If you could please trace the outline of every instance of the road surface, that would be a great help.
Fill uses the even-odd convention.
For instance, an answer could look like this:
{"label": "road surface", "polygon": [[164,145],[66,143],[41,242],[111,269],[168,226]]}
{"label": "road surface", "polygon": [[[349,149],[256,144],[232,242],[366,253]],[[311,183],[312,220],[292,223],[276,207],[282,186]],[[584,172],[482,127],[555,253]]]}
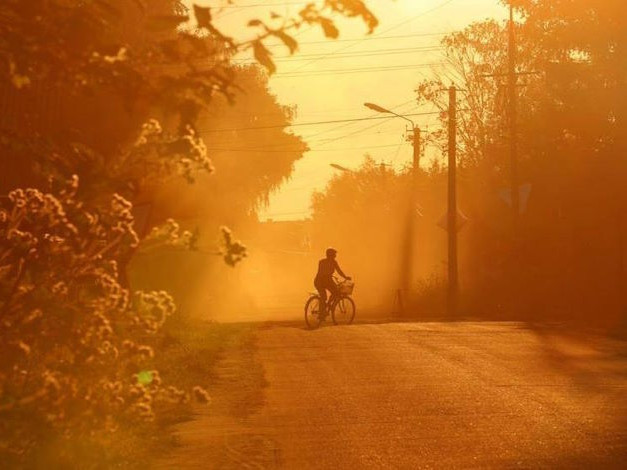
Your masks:
{"label": "road surface", "polygon": [[627,468],[627,344],[618,340],[571,335],[509,323],[391,323],[322,328],[312,332],[295,325],[266,325],[258,329],[256,359],[261,363],[267,385],[263,388],[261,406],[229,431],[225,441],[238,442],[237,434],[257,443],[257,449],[243,445],[232,455],[236,462],[231,465],[223,458],[218,468],[350,469],[489,468]]}

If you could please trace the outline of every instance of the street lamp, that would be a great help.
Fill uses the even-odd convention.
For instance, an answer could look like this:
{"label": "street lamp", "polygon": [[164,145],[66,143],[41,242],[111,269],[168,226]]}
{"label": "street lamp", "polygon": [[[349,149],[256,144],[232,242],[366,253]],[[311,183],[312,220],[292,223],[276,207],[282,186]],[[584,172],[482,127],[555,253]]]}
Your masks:
{"label": "street lamp", "polygon": [[415,123],[410,119],[405,116],[396,113],[392,111],[373,103],[364,103],[364,106],[372,110],[380,113],[384,113],[391,114],[398,117],[408,121],[412,124],[412,129],[416,129]]}
{"label": "street lamp", "polygon": [[376,104],[367,102],[363,104],[367,108],[380,113],[391,114],[407,121],[411,124],[412,128],[413,134],[410,140],[412,141],[414,153],[413,158],[413,169],[417,171],[419,167],[420,153],[420,129],[415,125],[414,121],[407,117],[385,108]]}
{"label": "street lamp", "polygon": [[407,298],[411,285],[412,263],[414,254],[415,214],[415,209],[417,205],[417,181],[420,158],[420,130],[411,119],[395,112],[373,103],[364,103],[365,107],[379,113],[390,114],[410,122],[412,129],[412,134],[409,138],[413,146],[413,185],[410,197],[410,202],[406,218],[406,223],[405,238],[403,246],[402,258],[401,287],[397,293],[398,302],[401,311],[404,311],[404,306],[403,297]]}

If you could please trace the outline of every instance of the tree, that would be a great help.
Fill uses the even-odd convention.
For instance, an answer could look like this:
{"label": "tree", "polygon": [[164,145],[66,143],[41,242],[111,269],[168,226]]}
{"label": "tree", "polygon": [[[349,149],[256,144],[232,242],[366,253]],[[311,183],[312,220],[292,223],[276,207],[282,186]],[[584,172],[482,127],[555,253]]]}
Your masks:
{"label": "tree", "polygon": [[514,3],[525,18],[524,27],[526,34],[536,38],[545,65],[555,111],[568,127],[569,133],[578,136],[580,145],[595,151],[602,151],[616,145],[625,151],[624,132],[627,121],[627,103],[622,89],[627,82],[627,75],[625,71],[627,42],[624,35],[627,9],[622,2],[607,0],[599,2],[590,2],[579,0],[568,2],[559,0],[555,2],[535,1],[518,1]]}
{"label": "tree", "polygon": [[[62,179],[79,172],[87,189],[101,185],[103,172],[110,187],[132,197],[139,183],[154,174],[154,180],[163,177],[163,172],[179,171],[187,177],[210,168],[196,145],[189,145],[197,136],[197,121],[202,111],[209,110],[218,95],[232,101],[238,88],[230,58],[239,51],[251,49],[255,56],[271,74],[275,68],[271,53],[265,45],[270,38],[279,38],[292,54],[296,52],[297,43],[289,31],[306,26],[320,26],[327,37],[337,37],[339,32],[328,14],[338,13],[346,16],[363,18],[372,32],[377,21],[361,0],[336,0],[325,2],[321,9],[310,3],[294,18],[284,18],[273,13],[267,21],[253,20],[248,26],[257,32],[252,40],[239,41],[224,34],[213,26],[210,8],[193,5],[194,29],[180,30],[179,26],[192,20],[178,1],[160,0],[156,9],[148,9],[143,0],[128,3],[121,0],[92,2],[38,1],[25,3],[11,0],[2,6],[3,17],[7,19],[0,30],[0,55],[5,66],[0,77],[6,88],[11,87],[22,109],[16,120],[5,129],[4,151],[16,156],[2,173],[20,177],[26,182],[32,182],[33,165],[45,174],[56,171]],[[152,114],[167,118],[167,123],[162,122],[163,133],[153,134],[152,151],[128,156],[124,149],[136,149],[132,144],[140,134],[139,128]],[[58,119],[54,109],[44,113],[45,119],[36,118],[41,110],[31,102],[51,97],[63,100],[62,112],[64,119]],[[142,170],[129,174],[129,161]],[[12,171],[11,165],[19,166],[20,172]]]}
{"label": "tree", "polygon": [[[397,172],[366,157],[360,169],[336,175],[322,192],[315,193],[312,198],[312,236],[314,247],[321,253],[325,247],[332,245],[339,250],[342,262],[356,279],[360,287],[360,302],[367,308],[391,308],[396,290],[401,287],[400,270],[404,254],[402,241],[405,234],[405,223],[411,198],[412,182],[412,173],[410,169]],[[415,277],[424,276],[432,264],[438,263],[442,252],[431,243],[437,236],[437,227],[423,223],[422,218],[430,220],[439,216],[443,201],[439,173],[435,167],[433,172],[419,172],[418,181],[423,196],[420,201],[420,209],[412,212],[417,226],[416,232],[420,234],[416,259],[411,260]]]}
{"label": "tree", "polygon": [[152,220],[156,223],[170,217],[185,219],[202,219],[205,223],[217,222],[235,227],[247,221],[255,219],[255,210],[267,201],[270,192],[278,187],[291,174],[294,162],[302,156],[307,147],[299,137],[286,131],[295,113],[295,109],[280,105],[268,89],[267,77],[257,66],[238,67],[235,77],[242,92],[232,103],[215,98],[211,113],[201,113],[198,122],[198,133],[206,143],[208,153],[216,170],[212,175],[196,174],[196,183],[191,186],[179,178],[161,181],[156,185],[147,186],[138,197],[139,201],[149,200],[153,203]]}
{"label": "tree", "polygon": [[[328,14],[362,18],[372,31],[377,22],[361,0],[328,0],[320,9],[310,3],[292,20],[272,15],[268,22],[254,21],[249,25],[258,32],[252,40],[239,42],[214,28],[210,8],[194,5],[192,16],[175,0],[153,2],[116,0],[83,1],[65,0],[8,0],[0,6],[0,88],[15,104],[13,122],[4,121],[0,129],[2,189],[24,185],[31,189],[15,189],[0,201],[0,422],[0,457],[6,465],[27,466],[48,441],[62,441],[55,464],[72,466],[73,438],[95,439],[137,419],[150,421],[163,402],[188,400],[190,393],[162,384],[157,371],[152,370],[150,340],[175,308],[170,295],[164,292],[132,292],[120,281],[131,251],[139,245],[169,244],[189,246],[195,238],[172,222],[152,231],[146,240],[137,239],[130,200],[145,188],[175,174],[189,180],[211,170],[205,143],[199,136],[199,120],[220,97],[232,102],[237,93],[236,68],[229,62],[234,53],[250,47],[269,73],[273,72],[272,56],[263,43],[271,37],[279,38],[293,54],[297,43],[288,31],[307,25],[319,25],[328,38],[339,34]],[[244,256],[244,249],[225,228],[222,255],[227,264],[235,264]],[[292,161],[286,160],[272,178],[269,187],[288,172]],[[250,193],[260,199],[269,185],[258,184]],[[41,100],[61,99],[63,106],[44,106]],[[192,393],[201,401],[207,401],[206,391],[196,388]],[[182,29],[183,24],[193,20],[193,29]]]}
{"label": "tree", "polygon": [[[521,182],[532,188],[529,203],[515,231],[509,221],[509,209],[500,194],[509,184],[509,168],[506,85],[507,55],[505,27],[492,22],[480,23],[444,39],[447,56],[454,66],[449,74],[418,86],[419,99],[435,104],[442,110],[441,120],[444,125],[447,119],[445,96],[436,93],[452,80],[464,91],[460,98],[460,207],[472,220],[461,236],[462,270],[466,270],[464,289],[474,299],[472,309],[498,315],[537,317],[567,313],[592,322],[591,311],[602,309],[605,315],[594,317],[594,321],[616,321],[625,303],[621,293],[624,287],[623,244],[624,209],[627,198],[622,181],[627,176],[621,135],[624,98],[620,90],[624,79],[623,58],[615,53],[625,39],[619,33],[623,6],[613,2],[566,2],[516,1],[522,19],[516,26],[517,56],[519,111],[518,139]],[[433,139],[445,150],[445,133],[435,133]]]}
{"label": "tree", "polygon": [[[506,46],[508,31],[506,25],[493,20],[472,24],[462,31],[445,36],[442,41],[449,66],[442,71],[434,71],[434,77],[420,82],[416,89],[418,104],[434,104],[440,112],[439,120],[444,126],[430,135],[429,140],[445,153],[448,143],[446,124],[448,120],[448,95],[443,91],[453,84],[463,90],[458,96],[458,133],[459,141],[458,152],[460,165],[468,169],[489,163],[495,168],[500,167],[507,174],[498,156],[503,153],[508,133],[507,112],[507,88],[508,54]],[[524,119],[522,124],[527,126],[525,116],[529,114],[531,105],[538,102],[538,89],[542,87],[542,81],[534,75],[527,75],[524,80],[524,86],[519,87],[519,111]],[[538,64],[537,48],[529,37],[518,34],[517,72],[537,70]],[[523,146],[529,142],[523,141]]]}

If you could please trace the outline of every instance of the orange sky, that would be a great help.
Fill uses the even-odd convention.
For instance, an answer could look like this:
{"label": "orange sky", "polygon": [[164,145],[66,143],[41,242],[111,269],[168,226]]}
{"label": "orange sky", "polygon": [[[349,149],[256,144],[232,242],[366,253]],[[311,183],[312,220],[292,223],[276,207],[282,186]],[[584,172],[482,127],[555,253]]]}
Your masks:
{"label": "orange sky", "polygon": [[[373,112],[363,107],[363,102],[373,102],[402,114],[433,111],[417,108],[413,91],[417,82],[430,74],[433,67],[444,67],[441,51],[437,46],[443,34],[461,29],[470,23],[487,18],[505,18],[506,11],[498,0],[369,0],[369,4],[381,22],[372,36],[366,36],[366,26],[358,20],[341,20],[339,24],[341,32],[340,41],[325,41],[318,29],[297,33],[301,48],[295,56],[277,61],[278,71],[270,80],[271,89],[281,103],[298,107],[297,124],[374,116]],[[270,218],[277,220],[302,219],[309,215],[310,198],[314,190],[323,188],[336,171],[328,165],[334,162],[349,168],[359,166],[366,151],[376,160],[400,167],[411,162],[411,144],[405,141],[405,121],[397,118],[390,120],[297,126],[291,130],[305,139],[311,148],[297,164],[291,180],[272,196],[269,207],[260,212],[261,221]],[[252,17],[266,18],[271,10],[281,14],[295,14],[306,2],[294,0],[237,0],[234,5],[217,14],[217,24],[230,34],[235,30],[246,36],[245,24]],[[436,121],[432,115],[413,118],[422,129],[434,128]],[[273,48],[277,57],[286,56],[284,48]],[[198,4],[213,5],[217,2],[197,1]]]}

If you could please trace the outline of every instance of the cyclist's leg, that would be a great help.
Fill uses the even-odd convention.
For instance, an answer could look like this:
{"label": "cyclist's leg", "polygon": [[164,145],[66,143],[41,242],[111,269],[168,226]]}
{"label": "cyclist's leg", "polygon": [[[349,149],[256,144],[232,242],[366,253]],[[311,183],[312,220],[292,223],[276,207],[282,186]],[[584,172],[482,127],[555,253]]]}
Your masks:
{"label": "cyclist's leg", "polygon": [[327,286],[327,289],[331,292],[331,296],[336,298],[339,297],[340,293],[339,289],[337,285],[334,281],[330,281],[332,282]]}
{"label": "cyclist's leg", "polygon": [[333,302],[334,301],[338,298],[340,294],[338,286],[337,286],[333,280],[332,280],[325,285],[326,288],[331,294],[329,301],[329,303]]}
{"label": "cyclist's leg", "polygon": [[315,281],[314,284],[315,287],[318,292],[319,296],[321,300],[320,305],[320,310],[322,314],[326,311],[327,293],[327,292],[325,284],[317,281]]}

